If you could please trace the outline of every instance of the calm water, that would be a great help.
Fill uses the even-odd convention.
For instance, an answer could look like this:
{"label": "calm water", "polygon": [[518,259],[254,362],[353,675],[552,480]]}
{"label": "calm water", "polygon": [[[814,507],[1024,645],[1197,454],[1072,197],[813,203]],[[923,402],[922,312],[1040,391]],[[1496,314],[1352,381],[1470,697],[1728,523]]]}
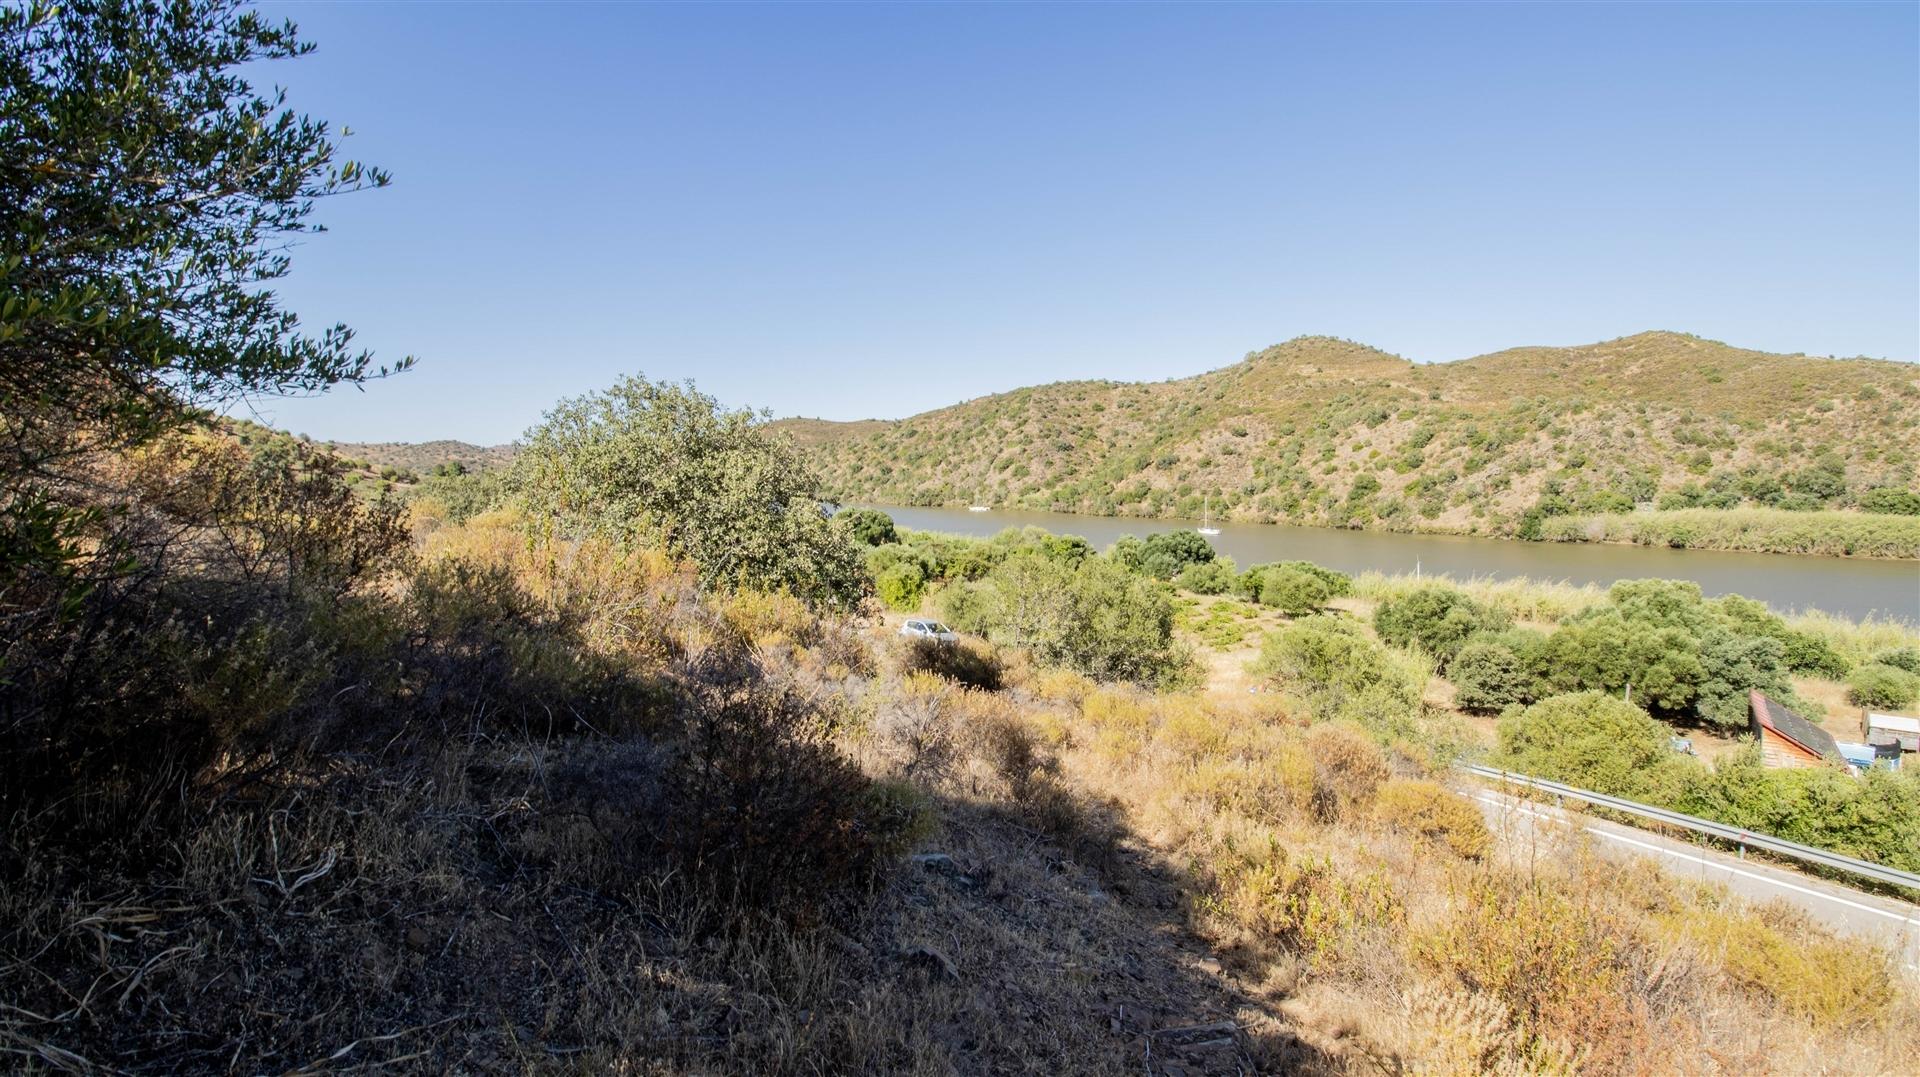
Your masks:
{"label": "calm water", "polygon": [[[1303,559],[1351,573],[1372,569],[1390,573],[1420,571],[1457,577],[1522,577],[1607,585],[1619,579],[1654,577],[1695,580],[1709,596],[1737,593],[1764,601],[1779,611],[1817,609],[1857,619],[1876,614],[1920,624],[1920,563],[1589,544],[1532,543],[1473,537],[1395,534],[1305,527],[1222,522],[1213,546],[1242,565],[1286,559]],[[1056,533],[1081,535],[1100,549],[1121,536],[1198,526],[1196,521],[1122,519],[1015,510],[972,511],[957,509],[878,506],[907,528],[988,537],[1007,527],[1035,525]]]}

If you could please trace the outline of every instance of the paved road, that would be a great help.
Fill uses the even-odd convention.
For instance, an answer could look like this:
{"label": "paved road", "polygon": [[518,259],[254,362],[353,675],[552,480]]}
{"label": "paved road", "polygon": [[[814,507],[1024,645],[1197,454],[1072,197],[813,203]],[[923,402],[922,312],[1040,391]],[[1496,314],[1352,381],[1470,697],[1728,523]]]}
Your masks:
{"label": "paved road", "polygon": [[1643,855],[1658,861],[1669,874],[1723,884],[1732,892],[1753,902],[1778,899],[1793,903],[1836,931],[1873,941],[1892,950],[1911,973],[1920,973],[1920,907],[1899,900],[1861,892],[1831,882],[1648,831],[1517,798],[1480,786],[1469,791],[1480,802],[1493,829],[1510,850],[1532,841],[1544,846],[1577,835],[1589,836],[1597,850],[1615,855]]}

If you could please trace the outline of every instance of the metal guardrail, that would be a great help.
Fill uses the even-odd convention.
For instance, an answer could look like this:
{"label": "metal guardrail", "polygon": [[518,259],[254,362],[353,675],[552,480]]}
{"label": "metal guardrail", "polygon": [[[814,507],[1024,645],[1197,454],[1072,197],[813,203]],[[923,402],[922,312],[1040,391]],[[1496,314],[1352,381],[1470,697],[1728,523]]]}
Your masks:
{"label": "metal guardrail", "polygon": [[1845,872],[1887,884],[1920,890],[1920,875],[1895,869],[1764,834],[1631,801],[1583,790],[1556,782],[1484,766],[1462,763],[1457,768],[1477,776],[1515,785],[1519,785],[1680,828],[1760,850]]}

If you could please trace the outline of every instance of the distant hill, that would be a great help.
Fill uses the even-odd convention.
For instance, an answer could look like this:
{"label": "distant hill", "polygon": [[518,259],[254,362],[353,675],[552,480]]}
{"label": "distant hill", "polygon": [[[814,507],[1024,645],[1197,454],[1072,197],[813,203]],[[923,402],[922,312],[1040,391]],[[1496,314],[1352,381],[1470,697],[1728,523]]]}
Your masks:
{"label": "distant hill", "polygon": [[891,421],[874,419],[842,421],[798,417],[776,420],[767,424],[767,428],[787,435],[801,448],[812,448],[853,437],[877,433],[894,425]]}
{"label": "distant hill", "polygon": [[442,464],[459,463],[472,472],[504,466],[513,460],[516,450],[514,445],[482,446],[455,440],[435,440],[417,443],[397,442],[371,443],[332,443],[333,450],[344,457],[367,461],[375,467],[391,467],[423,474]]}
{"label": "distant hill", "polygon": [[1191,378],[1157,383],[1064,382],[1001,393],[894,422],[832,423],[790,419],[786,429],[817,458],[831,495],[847,500],[923,505],[983,504],[1124,516],[1198,516],[1206,502],[1223,519],[1480,533],[1513,533],[1531,515],[1622,511],[1641,505],[1845,507],[1873,487],[1914,490],[1920,453],[1920,366],[1888,361],[1770,354],[1678,333],[1651,332],[1585,346],[1517,348],[1450,363],[1419,364],[1358,343],[1325,337],[1302,337],[1249,355],[1237,364]]}

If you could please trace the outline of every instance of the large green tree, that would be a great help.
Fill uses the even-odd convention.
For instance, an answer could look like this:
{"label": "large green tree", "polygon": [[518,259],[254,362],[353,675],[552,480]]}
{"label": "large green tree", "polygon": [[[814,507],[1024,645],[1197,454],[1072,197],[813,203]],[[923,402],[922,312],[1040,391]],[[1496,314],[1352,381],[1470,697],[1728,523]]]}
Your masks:
{"label": "large green tree", "polygon": [[762,430],[764,417],[748,410],[729,410],[693,388],[632,376],[602,392],[560,402],[527,437],[510,476],[510,487],[538,524],[565,536],[597,534],[621,541],[654,544],[694,563],[704,583],[714,586],[784,589],[815,604],[844,606],[856,602],[868,587],[859,548],[847,530],[832,523],[817,497],[819,479],[789,440]]}
{"label": "large green tree", "polygon": [[0,10],[0,567],[39,569],[79,556],[74,532],[111,507],[83,463],[97,452],[135,445],[245,395],[316,391],[385,374],[342,325],[309,334],[269,285],[289,271],[288,240],[321,229],[309,218],[319,197],[387,183],[385,173],[342,158],[327,124],[287,108],[283,92],[257,92],[243,72],[262,62],[299,56],[309,50],[290,23],[269,21],[232,0],[74,0]]}

